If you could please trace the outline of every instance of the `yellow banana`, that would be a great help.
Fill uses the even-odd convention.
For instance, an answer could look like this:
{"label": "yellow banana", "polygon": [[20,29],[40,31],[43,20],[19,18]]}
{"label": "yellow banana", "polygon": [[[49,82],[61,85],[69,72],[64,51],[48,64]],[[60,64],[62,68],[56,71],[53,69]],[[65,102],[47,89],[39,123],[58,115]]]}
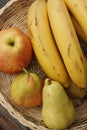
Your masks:
{"label": "yellow banana", "polygon": [[53,33],[56,43],[62,57],[68,72],[72,80],[78,87],[85,88],[86,86],[87,78],[86,80],[85,63],[85,59],[82,51],[77,37],[76,32],[72,23],[68,10],[64,1],[65,0],[48,0],[47,5],[49,19],[50,23]]}
{"label": "yellow banana", "polygon": [[52,35],[48,19],[47,10],[46,1],[44,0],[37,0],[33,2],[33,3],[30,7],[28,13],[28,25],[29,37],[31,40],[33,49],[35,53],[37,59],[40,65],[48,77],[52,78],[51,79],[59,81],[64,86],[66,87],[69,86],[69,77],[66,69],[61,58],[59,53],[57,49],[53,38]]}
{"label": "yellow banana", "polygon": [[72,22],[76,31],[79,38],[81,38],[81,40],[83,40],[86,44],[87,42],[87,38],[84,33],[81,27],[75,17],[71,14],[70,14]]}
{"label": "yellow banana", "polygon": [[65,0],[65,2],[68,8],[72,14],[78,22],[80,26],[83,31],[86,38],[87,40],[87,0]]}
{"label": "yellow banana", "polygon": [[85,97],[86,95],[86,88],[80,88],[75,84],[71,81],[70,86],[69,87],[65,89],[69,96],[75,98],[81,99]]}

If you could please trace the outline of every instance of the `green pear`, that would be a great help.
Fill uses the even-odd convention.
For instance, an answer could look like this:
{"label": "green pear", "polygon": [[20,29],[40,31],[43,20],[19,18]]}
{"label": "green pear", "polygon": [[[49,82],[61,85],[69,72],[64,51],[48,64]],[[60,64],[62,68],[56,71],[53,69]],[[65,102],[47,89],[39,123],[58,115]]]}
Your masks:
{"label": "green pear", "polygon": [[27,71],[23,73],[22,73],[15,77],[16,78],[12,81],[11,88],[11,95],[13,100],[17,105],[27,108],[38,106],[42,101],[42,93],[43,85],[43,81],[38,75],[34,73],[30,73]]}
{"label": "green pear", "polygon": [[49,128],[59,129],[60,130],[66,128],[74,121],[75,117],[75,110],[74,106],[72,102],[66,93],[63,87],[59,82],[48,79],[45,79],[45,82],[42,94],[43,103],[42,112],[42,117],[44,122],[48,127]]}

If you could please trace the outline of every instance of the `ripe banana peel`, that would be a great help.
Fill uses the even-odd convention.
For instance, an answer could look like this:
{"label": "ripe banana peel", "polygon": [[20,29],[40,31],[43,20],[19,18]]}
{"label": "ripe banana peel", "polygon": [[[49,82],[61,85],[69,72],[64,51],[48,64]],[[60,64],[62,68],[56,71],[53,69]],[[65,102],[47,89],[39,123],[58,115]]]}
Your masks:
{"label": "ripe banana peel", "polygon": [[[84,55],[80,46],[80,44],[75,30],[71,20],[69,12],[64,1],[65,0],[58,0],[52,1],[54,0],[48,0],[47,3],[48,14],[50,23],[55,40],[58,48],[63,59],[63,60],[68,72],[71,79],[77,86],[81,88],[85,88],[87,84],[87,81],[85,67],[86,66],[85,59]],[[71,1],[73,0],[69,0],[67,1]]]}
{"label": "ripe banana peel", "polygon": [[81,27],[75,17],[71,14],[70,14],[72,22],[76,31],[79,38],[82,38],[80,39],[84,41],[84,43],[87,43],[87,38],[84,33]]}
{"label": "ripe banana peel", "polygon": [[[65,89],[69,96],[75,98],[81,99],[85,97],[87,94],[87,86],[86,84],[86,88],[79,88],[71,79],[70,81],[70,86],[69,87]],[[87,57],[85,57],[86,64],[85,68],[86,66],[85,70],[87,75]]]}
{"label": "ripe banana peel", "polygon": [[83,31],[86,38],[87,40],[87,0],[65,0],[65,2],[72,15],[73,15],[78,22],[80,26]]}
{"label": "ripe banana peel", "polygon": [[85,97],[86,95],[86,90],[87,92],[86,88],[80,88],[75,84],[71,81],[70,86],[69,87],[65,89],[69,96],[75,98],[81,99]]}
{"label": "ripe banana peel", "polygon": [[33,3],[29,8],[28,15],[28,19],[27,24],[28,22],[28,27],[29,37],[32,43],[32,46],[35,53],[37,59],[40,65],[49,78],[53,79],[54,80],[58,81],[65,87],[69,86],[69,77],[67,71],[63,62],[59,53],[58,49],[56,47],[51,31],[48,18],[47,9],[47,5],[45,0],[37,0],[33,2]]}

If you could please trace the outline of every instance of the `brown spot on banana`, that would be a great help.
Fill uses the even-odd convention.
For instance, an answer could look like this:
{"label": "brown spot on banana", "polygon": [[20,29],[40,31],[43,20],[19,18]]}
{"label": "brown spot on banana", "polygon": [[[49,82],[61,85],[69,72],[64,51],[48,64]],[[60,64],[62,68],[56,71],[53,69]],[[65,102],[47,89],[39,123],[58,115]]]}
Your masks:
{"label": "brown spot on banana", "polygon": [[44,47],[42,50],[45,52],[45,51]]}
{"label": "brown spot on banana", "polygon": [[[55,72],[56,71],[54,66],[52,66],[52,68]],[[61,74],[57,74],[58,78],[60,75]]]}
{"label": "brown spot on banana", "polygon": [[77,7],[79,5],[75,4],[74,7]]}
{"label": "brown spot on banana", "polygon": [[74,62],[75,69],[79,70],[78,71],[78,72],[82,72],[82,70],[79,65],[77,61]]}
{"label": "brown spot on banana", "polygon": [[71,35],[73,38],[73,32],[71,30]]}
{"label": "brown spot on banana", "polygon": [[37,27],[38,24],[37,17],[35,15],[35,24]]}
{"label": "brown spot on banana", "polygon": [[68,48],[68,55],[70,58],[70,55],[71,43],[69,43]]}
{"label": "brown spot on banana", "polygon": [[86,11],[87,10],[87,6],[85,6]]}

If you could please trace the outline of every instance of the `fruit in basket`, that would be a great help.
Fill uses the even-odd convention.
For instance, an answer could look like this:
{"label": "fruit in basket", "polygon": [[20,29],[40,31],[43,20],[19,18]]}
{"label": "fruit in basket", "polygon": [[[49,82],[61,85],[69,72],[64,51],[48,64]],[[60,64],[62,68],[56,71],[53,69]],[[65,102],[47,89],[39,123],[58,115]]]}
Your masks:
{"label": "fruit in basket", "polygon": [[59,130],[64,129],[67,127],[74,121],[75,117],[75,110],[74,106],[72,102],[66,93],[63,87],[59,82],[48,79],[46,79],[45,82],[42,95],[43,102],[42,111],[42,117],[45,124],[50,128],[59,129]]}
{"label": "fruit in basket", "polygon": [[[71,20],[70,15],[67,8],[65,3],[64,0],[58,0],[52,1],[54,0],[48,0],[47,3],[48,14],[50,23],[55,40],[58,48],[63,59],[65,65],[67,69],[69,75],[72,80],[77,86],[81,88],[85,88],[87,84],[87,81],[85,67],[85,58],[81,48],[80,45],[79,41],[77,36],[73,25]],[[73,0],[65,0],[68,1],[72,3]],[[78,2],[77,2],[78,4],[80,3]],[[79,15],[79,10],[78,13]],[[75,1],[77,0],[74,0]]]}
{"label": "fruit in basket", "polygon": [[30,62],[32,58],[32,47],[29,39],[23,31],[17,28],[15,28],[11,27],[13,28],[8,28],[0,31],[0,70],[5,72],[8,73],[13,73],[21,71],[21,70],[23,67],[27,67]]}
{"label": "fruit in basket", "polygon": [[81,27],[75,17],[70,13],[70,16],[73,24],[77,33],[78,37],[86,43],[87,43],[87,38],[84,33]]}
{"label": "fruit in basket", "polygon": [[69,86],[69,77],[66,69],[59,52],[57,48],[56,47],[55,42],[52,36],[52,34],[49,23],[47,12],[47,5],[45,0],[37,0],[33,2],[33,4],[29,7],[28,16],[28,25],[29,37],[32,42],[32,46],[38,61],[40,65],[46,74],[46,75],[52,79],[59,81],[65,87]]}
{"label": "fruit in basket", "polygon": [[42,79],[35,73],[29,73],[26,69],[25,72],[24,72],[21,74],[20,74],[16,77],[15,78],[12,82],[11,87],[11,95],[13,100],[16,104],[25,108],[29,108],[34,107],[40,105],[40,104],[42,100],[42,93],[43,83],[44,83]]}
{"label": "fruit in basket", "polygon": [[[64,0],[67,6],[67,7],[78,23],[83,33],[85,38],[86,38],[85,40],[87,41],[87,9],[86,10],[87,5],[87,1],[85,0]],[[85,43],[87,43],[86,41]]]}
{"label": "fruit in basket", "polygon": [[67,88],[66,89],[67,94],[71,97],[74,98],[82,99],[83,98],[86,96],[86,88],[80,88],[75,84],[72,82],[71,82],[69,87]]}

